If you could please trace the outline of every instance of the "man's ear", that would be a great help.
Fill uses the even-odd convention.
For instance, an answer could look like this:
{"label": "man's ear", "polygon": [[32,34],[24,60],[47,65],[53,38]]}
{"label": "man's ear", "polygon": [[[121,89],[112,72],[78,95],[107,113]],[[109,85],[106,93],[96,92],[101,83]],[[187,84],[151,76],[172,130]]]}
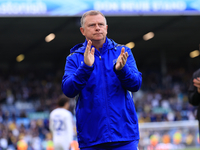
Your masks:
{"label": "man's ear", "polygon": [[82,27],[80,27],[80,30],[83,36],[84,35],[85,36],[84,32],[84,28]]}
{"label": "man's ear", "polygon": [[108,25],[106,25],[106,35],[108,30]]}

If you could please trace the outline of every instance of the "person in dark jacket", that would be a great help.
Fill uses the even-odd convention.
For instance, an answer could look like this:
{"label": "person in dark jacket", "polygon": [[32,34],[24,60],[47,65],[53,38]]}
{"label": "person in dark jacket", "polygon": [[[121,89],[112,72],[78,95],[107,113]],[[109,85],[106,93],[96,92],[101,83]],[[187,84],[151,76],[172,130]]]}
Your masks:
{"label": "person in dark jacket", "polygon": [[136,92],[140,89],[142,81],[142,74],[138,71],[135,60],[131,51],[131,49],[123,45],[120,45],[107,37],[107,31],[108,27],[105,16],[101,12],[92,10],[82,14],[80,32],[84,35],[86,39],[84,43],[78,44],[70,50],[71,54],[66,59],[65,69],[62,81],[62,89],[64,94],[68,97],[77,97],[76,112],[76,121],[79,146],[81,150],[128,150],[138,150],[139,135],[138,120],[132,96],[132,92]]}
{"label": "person in dark jacket", "polygon": [[193,74],[193,76],[191,80],[190,81],[189,89],[188,91],[189,103],[194,106],[195,106],[199,107],[197,109],[197,119],[199,122],[199,134],[200,132],[200,69],[196,70]]}

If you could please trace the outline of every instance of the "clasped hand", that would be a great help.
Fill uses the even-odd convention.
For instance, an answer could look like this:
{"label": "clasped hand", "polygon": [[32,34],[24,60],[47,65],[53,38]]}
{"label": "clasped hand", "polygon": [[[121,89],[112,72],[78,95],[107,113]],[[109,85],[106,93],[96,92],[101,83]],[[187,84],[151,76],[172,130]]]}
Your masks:
{"label": "clasped hand", "polygon": [[123,47],[121,50],[121,52],[119,56],[115,65],[115,69],[117,70],[121,70],[125,65],[127,61],[128,55],[128,54],[129,53],[125,52],[125,48]]}
{"label": "clasped hand", "polygon": [[[84,63],[89,66],[92,66],[94,62],[95,58],[94,56],[95,50],[95,49],[93,46],[91,50],[92,42],[91,40],[88,40],[87,46],[84,53]],[[125,48],[123,47],[115,65],[115,69],[117,70],[121,70],[125,65],[127,61],[128,55],[128,54],[129,53],[125,52]]]}
{"label": "clasped hand", "polygon": [[95,58],[94,57],[95,48],[93,47],[91,50],[92,41],[90,40],[89,39],[84,53],[84,63],[89,66],[92,66],[94,62]]}

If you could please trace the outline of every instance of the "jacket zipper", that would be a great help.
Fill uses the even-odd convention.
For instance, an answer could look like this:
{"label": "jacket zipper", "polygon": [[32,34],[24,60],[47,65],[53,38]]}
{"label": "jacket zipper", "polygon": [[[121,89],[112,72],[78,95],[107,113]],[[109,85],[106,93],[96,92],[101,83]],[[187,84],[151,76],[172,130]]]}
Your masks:
{"label": "jacket zipper", "polygon": [[[106,111],[108,118],[107,116],[108,126],[108,132],[109,142],[112,142],[110,136],[110,122],[109,117],[110,119],[108,105],[107,98],[106,87],[105,82],[103,82],[103,89],[106,89],[104,90],[103,91],[104,96],[105,100],[106,106]],[[104,76],[104,71],[102,63],[104,63],[100,60],[102,59],[101,56],[102,55],[99,55],[100,63],[101,70],[102,72],[102,76],[103,80],[102,81],[105,81]]]}

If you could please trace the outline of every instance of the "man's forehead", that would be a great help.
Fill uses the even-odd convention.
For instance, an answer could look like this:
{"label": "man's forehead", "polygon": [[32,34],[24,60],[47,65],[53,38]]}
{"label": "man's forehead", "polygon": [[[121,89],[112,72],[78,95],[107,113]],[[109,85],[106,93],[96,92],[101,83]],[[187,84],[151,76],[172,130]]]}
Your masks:
{"label": "man's forehead", "polygon": [[85,21],[91,21],[89,22],[95,21],[104,22],[105,20],[105,18],[100,14],[96,15],[89,15],[85,17]]}

